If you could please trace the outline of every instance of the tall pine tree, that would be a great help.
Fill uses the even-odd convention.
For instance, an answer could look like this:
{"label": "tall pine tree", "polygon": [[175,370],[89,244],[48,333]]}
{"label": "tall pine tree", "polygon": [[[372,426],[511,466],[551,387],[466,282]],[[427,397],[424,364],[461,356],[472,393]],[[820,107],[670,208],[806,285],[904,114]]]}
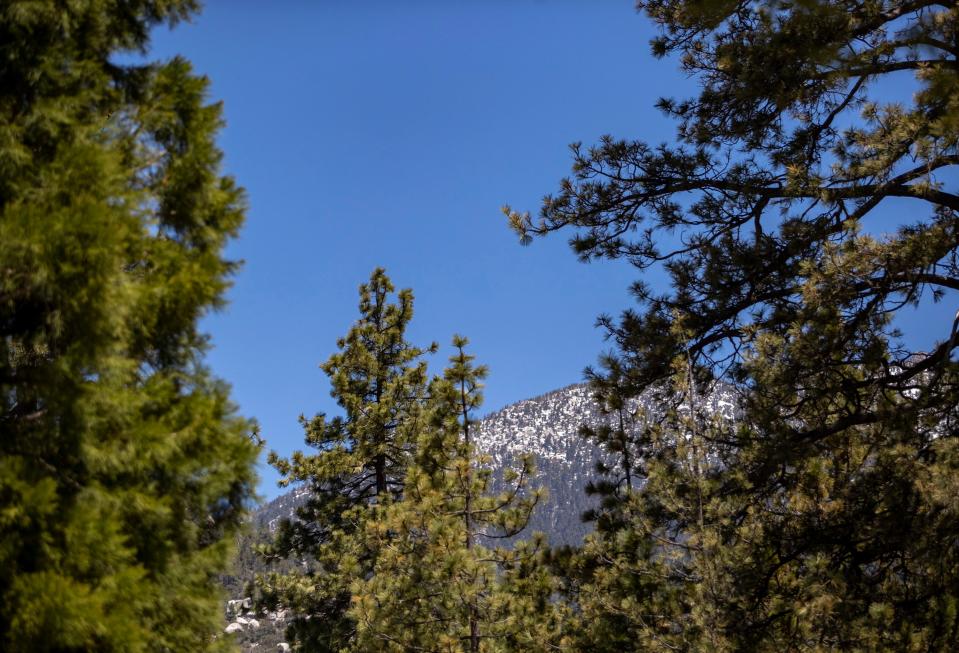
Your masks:
{"label": "tall pine tree", "polygon": [[[954,185],[959,156],[959,9],[954,2],[890,0],[797,3],[657,0],[638,4],[662,29],[654,54],[680,53],[683,69],[700,80],[700,94],[688,100],[661,99],[659,107],[680,121],[676,146],[657,146],[605,137],[593,148],[574,147],[574,173],[542,207],[539,218],[506,210],[522,238],[573,229],[572,247],[581,258],[623,258],[642,271],[662,267],[671,286],[659,292],[639,281],[633,288],[639,308],[602,321],[617,348],[618,363],[607,375],[627,397],[652,386],[705,389],[718,378],[740,390],[740,426],[714,425],[688,440],[689,427],[669,424],[661,436],[635,439],[633,460],[644,460],[644,479],[616,536],[607,538],[615,554],[597,556],[598,571],[613,574],[621,544],[638,537],[625,553],[640,585],[610,583],[606,612],[613,620],[621,606],[646,605],[628,613],[640,636],[634,646],[686,650],[728,646],[736,650],[953,650],[959,643],[959,510],[954,491],[959,478],[955,417],[959,403],[958,322],[943,317],[924,352],[914,351],[899,331],[904,309],[929,307],[959,290],[959,198]],[[699,538],[722,545],[672,558],[667,553]],[[674,587],[697,603],[676,605]],[[689,467],[704,455],[715,464]]]}
{"label": "tall pine tree", "polygon": [[381,508],[402,497],[418,436],[427,421],[426,403],[428,383],[424,354],[435,351],[435,344],[424,350],[405,341],[405,331],[413,315],[413,293],[408,289],[398,291],[395,302],[390,300],[395,288],[383,269],[376,269],[368,282],[360,287],[360,318],[337,344],[340,350],[321,366],[330,378],[331,394],[345,413],[332,419],[321,413],[310,420],[301,417],[307,444],[318,450],[311,456],[298,451],[288,460],[271,453],[271,461],[284,476],[283,483],[307,482],[312,495],[293,520],[284,522],[268,555],[305,560],[309,568],[305,573],[274,574],[259,580],[265,605],[284,605],[297,615],[290,628],[290,638],[313,651],[341,651],[355,645],[357,624],[349,613],[352,583],[369,575],[375,568],[377,551],[365,534]]}
{"label": "tall pine tree", "polygon": [[505,474],[503,491],[493,492],[494,477],[488,458],[477,452],[475,443],[478,426],[474,413],[482,403],[481,383],[487,368],[473,365],[473,356],[466,353],[467,340],[459,335],[452,340],[455,351],[442,377],[434,379],[430,387],[431,420],[419,435],[413,464],[409,468],[404,499],[381,508],[367,524],[366,538],[381,552],[370,575],[353,583],[353,613],[360,627],[357,650],[461,652],[466,653],[515,650],[546,650],[557,634],[546,625],[553,615],[550,580],[544,569],[531,563],[536,551],[521,546],[520,553],[491,548],[496,542],[519,534],[526,526],[540,493],[531,489],[532,459],[525,458]]}
{"label": "tall pine tree", "polygon": [[581,619],[568,625],[577,645],[599,651],[697,650],[729,651],[716,606],[735,595],[722,581],[729,579],[722,562],[740,552],[722,539],[722,528],[728,525],[731,509],[741,507],[740,501],[722,495],[722,480],[733,471],[737,462],[734,453],[717,442],[730,425],[729,416],[716,415],[707,397],[701,395],[686,360],[679,359],[670,382],[644,394],[645,412],[637,400],[624,400],[621,360],[611,355],[603,358],[604,373],[594,373],[597,398],[610,412],[611,426],[583,430],[584,434],[618,455],[620,464],[600,467],[600,479],[588,488],[601,497],[600,506],[586,515],[597,524],[580,549],[557,557],[559,571],[566,576],[565,595],[574,605]]}
{"label": "tall pine tree", "polygon": [[241,190],[220,172],[221,154],[213,140],[222,123],[220,106],[206,102],[207,82],[182,59],[139,65],[118,63],[118,54],[146,51],[150,28],[161,23],[175,24],[196,10],[190,1],[5,2],[0,9],[0,600],[0,648],[6,651],[216,651],[228,643],[216,637],[222,619],[215,575],[226,566],[230,543],[253,491],[255,447],[249,437],[251,425],[236,416],[225,387],[202,367],[206,338],[196,327],[200,317],[220,305],[235,264],[223,258],[221,250],[243,221],[244,201]]}

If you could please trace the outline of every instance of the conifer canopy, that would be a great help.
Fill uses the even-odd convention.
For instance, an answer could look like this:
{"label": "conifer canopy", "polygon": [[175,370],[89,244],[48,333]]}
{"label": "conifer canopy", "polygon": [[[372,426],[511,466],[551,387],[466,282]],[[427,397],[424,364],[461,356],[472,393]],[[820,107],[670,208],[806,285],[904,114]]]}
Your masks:
{"label": "conifer canopy", "polygon": [[314,651],[339,651],[355,644],[356,623],[350,611],[352,583],[373,573],[378,551],[367,530],[377,524],[378,509],[402,498],[417,439],[427,420],[425,406],[428,384],[425,356],[437,347],[417,348],[405,339],[406,328],[413,316],[413,293],[407,288],[398,292],[382,268],[377,268],[360,288],[359,318],[337,345],[339,349],[321,367],[330,379],[331,393],[344,415],[330,418],[321,413],[310,419],[301,416],[306,441],[317,453],[296,452],[287,460],[271,452],[270,461],[283,476],[283,483],[306,483],[311,495],[305,505],[297,510],[297,519],[283,521],[273,545],[264,550],[269,557],[302,560],[308,569],[286,574],[274,573],[258,580],[263,605],[290,607],[298,615],[290,629],[291,638]]}
{"label": "conifer canopy", "polygon": [[229,549],[254,487],[252,424],[237,416],[226,387],[203,367],[206,338],[197,328],[199,317],[220,306],[236,264],[224,258],[221,251],[242,223],[245,204],[242,190],[220,172],[221,153],[213,140],[222,123],[220,107],[206,100],[207,80],[194,74],[185,59],[143,64],[118,63],[124,53],[146,52],[150,28],[163,23],[174,24],[194,13],[195,2],[179,1],[5,2],[0,10],[0,607],[0,649],[7,651],[206,651],[226,648],[216,576],[228,562]]}
{"label": "conifer canopy", "polygon": [[[538,216],[504,209],[523,241],[559,231],[570,233],[573,250],[581,259],[624,259],[642,272],[663,270],[669,287],[653,289],[640,277],[632,288],[637,307],[600,320],[615,348],[590,375],[605,406],[623,406],[648,387],[674,397],[667,411],[624,436],[615,429],[591,434],[631,463],[632,490],[623,490],[621,469],[597,488],[608,494],[598,531],[578,557],[567,558],[568,594],[585,616],[583,638],[621,650],[954,650],[959,642],[959,521],[956,413],[959,396],[957,323],[951,316],[929,326],[934,340],[916,352],[899,331],[901,311],[957,299],[959,239],[959,5],[919,0],[764,2],[654,0],[637,4],[662,29],[652,48],[656,55],[678,54],[684,72],[699,80],[699,93],[690,99],[661,99],[658,106],[679,123],[674,144],[656,145],[606,136],[590,148],[573,145],[573,174],[545,199]],[[739,392],[735,422],[711,417],[696,400],[718,380]]]}
{"label": "conifer canopy", "polygon": [[560,606],[549,603],[555,594],[554,579],[540,562],[543,542],[538,538],[511,551],[495,545],[522,532],[542,493],[532,488],[533,460],[523,456],[496,481],[489,459],[475,449],[485,367],[474,365],[465,337],[453,337],[454,352],[444,373],[429,380],[424,355],[436,351],[435,343],[422,350],[406,341],[405,332],[413,314],[413,294],[408,288],[398,292],[380,267],[360,289],[359,318],[322,368],[331,379],[331,395],[343,411],[342,416],[301,418],[312,454],[296,452],[288,460],[271,453],[271,461],[283,475],[283,483],[301,483],[310,494],[293,519],[282,521],[273,544],[261,550],[271,560],[292,560],[299,569],[258,576],[259,603],[267,608],[291,608],[295,616],[286,636],[308,651],[479,653],[550,650],[562,638]]}

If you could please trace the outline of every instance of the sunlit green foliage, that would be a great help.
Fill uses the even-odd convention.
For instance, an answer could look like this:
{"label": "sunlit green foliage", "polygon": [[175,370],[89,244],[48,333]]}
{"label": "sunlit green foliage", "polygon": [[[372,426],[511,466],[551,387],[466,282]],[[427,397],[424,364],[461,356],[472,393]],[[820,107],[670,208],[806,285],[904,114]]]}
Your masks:
{"label": "sunlit green foliage", "polygon": [[356,650],[466,652],[521,650],[526,651],[546,650],[557,632],[549,632],[551,581],[544,567],[536,565],[536,545],[523,546],[515,552],[492,547],[499,541],[516,535],[524,529],[540,495],[528,487],[533,469],[529,458],[519,461],[517,470],[506,470],[505,491],[493,493],[493,472],[488,459],[475,450],[477,422],[473,414],[482,403],[481,384],[487,369],[473,365],[473,356],[466,353],[466,338],[454,337],[455,352],[442,378],[434,379],[430,387],[430,424],[421,431],[403,499],[380,509],[368,524],[366,535],[379,552],[372,575],[353,584],[353,613],[360,627]]}
{"label": "sunlit green foliage", "polygon": [[222,258],[222,248],[243,222],[244,197],[231,179],[219,173],[221,155],[213,140],[221,123],[219,106],[206,103],[206,80],[193,74],[185,60],[139,65],[117,63],[124,52],[145,52],[149,30],[161,22],[176,23],[196,9],[193,2],[11,2],[0,7],[0,574],[0,648],[7,651],[203,651],[224,647],[215,575],[226,565],[229,547],[253,488],[251,424],[236,416],[225,387],[203,368],[204,335],[197,330],[197,319],[220,304],[235,264]]}
{"label": "sunlit green foliage", "polygon": [[377,269],[360,289],[360,318],[338,343],[339,350],[321,367],[330,378],[331,393],[345,414],[331,419],[321,413],[310,420],[302,418],[308,444],[318,450],[313,454],[296,453],[288,460],[271,453],[271,461],[283,475],[285,483],[306,482],[312,494],[307,504],[297,511],[298,520],[285,521],[267,555],[306,560],[310,568],[304,573],[274,574],[260,580],[264,604],[291,607],[297,616],[290,629],[292,638],[315,651],[339,651],[356,641],[356,622],[347,612],[351,603],[351,584],[373,572],[379,548],[366,535],[379,510],[402,497],[417,438],[429,420],[425,407],[428,383],[424,354],[435,350],[435,344],[424,350],[405,341],[405,330],[413,315],[413,294],[408,288],[400,291],[391,303],[394,286],[382,269]]}
{"label": "sunlit green foliage", "polygon": [[506,490],[495,492],[491,462],[474,448],[485,367],[474,365],[464,337],[453,338],[454,354],[443,376],[428,380],[423,354],[436,350],[412,347],[404,338],[413,311],[411,291],[402,289],[391,303],[394,287],[381,268],[360,289],[360,317],[323,368],[331,378],[332,395],[345,413],[342,417],[303,419],[308,443],[318,450],[312,454],[295,453],[290,460],[270,456],[287,483],[304,482],[311,493],[306,505],[281,525],[274,545],[263,550],[268,558],[301,561],[304,571],[260,576],[258,586],[262,605],[289,608],[297,615],[287,634],[308,651],[401,651],[474,652],[547,650],[562,637],[559,616],[565,606],[553,603],[555,581],[540,562],[543,545],[537,540],[508,551],[494,545],[523,531],[541,493],[531,488],[532,460],[522,459],[500,479]]}

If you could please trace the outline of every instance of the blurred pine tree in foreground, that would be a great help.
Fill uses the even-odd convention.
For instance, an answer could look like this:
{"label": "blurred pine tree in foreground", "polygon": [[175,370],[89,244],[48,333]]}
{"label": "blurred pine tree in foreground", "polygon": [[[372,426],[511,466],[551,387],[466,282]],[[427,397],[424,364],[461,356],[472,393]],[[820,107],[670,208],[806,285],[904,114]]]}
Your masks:
{"label": "blurred pine tree in foreground", "polygon": [[220,106],[206,102],[207,83],[183,59],[137,65],[116,63],[124,53],[145,53],[152,26],[184,20],[197,8],[195,2],[176,0],[49,2],[6,2],[0,8],[0,579],[0,648],[6,651],[202,651],[225,648],[216,576],[227,565],[230,546],[254,487],[252,424],[237,416],[225,386],[203,369],[204,335],[197,331],[197,320],[220,305],[235,265],[221,256],[225,242],[236,234],[245,214],[242,190],[219,172],[221,154],[213,141],[221,123]]}

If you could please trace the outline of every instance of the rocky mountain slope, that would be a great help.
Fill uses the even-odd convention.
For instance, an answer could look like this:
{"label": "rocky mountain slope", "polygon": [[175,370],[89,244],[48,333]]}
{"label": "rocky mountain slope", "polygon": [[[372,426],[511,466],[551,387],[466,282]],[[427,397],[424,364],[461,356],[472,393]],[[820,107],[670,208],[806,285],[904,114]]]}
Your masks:
{"label": "rocky mountain slope", "polygon": [[482,419],[476,441],[478,450],[490,456],[494,469],[502,470],[523,454],[532,454],[536,468],[534,485],[544,487],[547,497],[536,507],[526,533],[543,532],[552,544],[578,544],[591,527],[581,521],[581,515],[596,502],[584,492],[587,482],[596,476],[595,468],[598,460],[610,462],[600,449],[579,435],[579,429],[583,424],[598,425],[604,419],[592,398],[589,388],[583,384],[578,384],[510,405]]}

